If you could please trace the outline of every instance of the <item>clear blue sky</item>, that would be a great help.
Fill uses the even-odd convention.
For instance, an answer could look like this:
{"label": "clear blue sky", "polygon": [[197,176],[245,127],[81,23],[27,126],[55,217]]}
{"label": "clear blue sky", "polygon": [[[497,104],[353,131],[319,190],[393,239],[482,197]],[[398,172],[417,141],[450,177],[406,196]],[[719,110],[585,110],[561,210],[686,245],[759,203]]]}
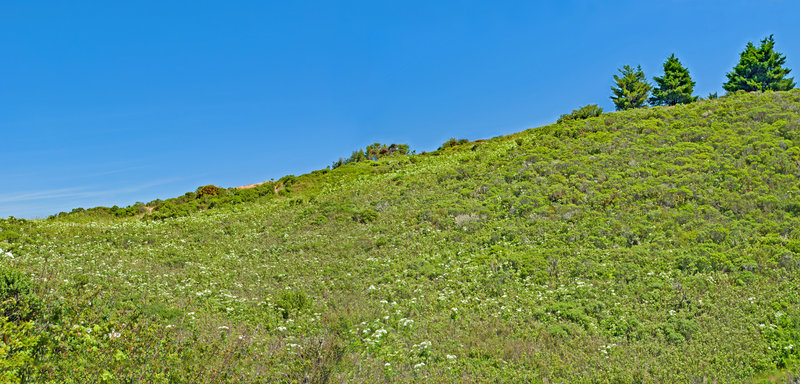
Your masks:
{"label": "clear blue sky", "polygon": [[591,102],[613,111],[609,97],[613,74],[624,64],[641,64],[648,78],[661,74],[661,64],[673,51],[690,70],[699,96],[718,91],[746,44],[774,33],[777,50],[785,54],[793,75],[800,73],[800,4],[789,1],[368,1],[3,1],[0,10],[0,216],[41,217],[78,207],[121,205],[177,196],[206,184],[231,187],[324,168],[334,160],[375,141],[406,143],[419,152],[433,150],[449,138],[489,138],[553,122],[559,115]]}

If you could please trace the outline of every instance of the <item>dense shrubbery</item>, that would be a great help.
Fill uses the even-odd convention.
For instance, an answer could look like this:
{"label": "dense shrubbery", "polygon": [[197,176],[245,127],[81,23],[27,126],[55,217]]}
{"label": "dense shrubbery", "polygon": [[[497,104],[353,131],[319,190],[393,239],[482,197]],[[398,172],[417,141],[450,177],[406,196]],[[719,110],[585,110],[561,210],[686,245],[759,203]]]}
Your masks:
{"label": "dense shrubbery", "polygon": [[97,207],[85,209],[83,208],[75,208],[68,213],[66,212],[62,212],[56,215],[51,216],[50,218],[72,216],[79,216],[94,219],[100,219],[114,217],[126,217],[135,216],[141,214],[145,211],[144,207],[144,203],[137,203],[130,206],[122,208],[117,206],[107,207]]}
{"label": "dense shrubbery", "polygon": [[438,149],[439,150],[455,147],[469,142],[469,140],[467,139],[460,139],[450,138],[450,139],[441,145]]}
{"label": "dense shrubbery", "polygon": [[199,187],[195,193],[196,198],[201,198],[205,196],[216,196],[220,194],[220,188],[213,185],[208,185],[200,187]]}
{"label": "dense shrubbery", "polygon": [[42,304],[41,300],[35,295],[31,281],[19,271],[5,267],[0,267],[0,317],[3,317],[10,321],[19,322],[29,321],[40,315]]}
{"label": "dense shrubbery", "polygon": [[22,232],[27,226],[28,221],[24,219],[20,219],[12,217],[5,219],[0,219],[0,248],[2,248],[2,244],[14,243],[20,239]]}
{"label": "dense shrubbery", "polygon": [[[674,108],[662,107],[607,114],[575,123],[557,124],[439,151],[432,156],[385,156],[376,161],[360,161],[333,171],[318,171],[244,190],[223,189],[215,196],[188,195],[148,204],[156,213],[191,205],[183,219],[160,222],[132,218],[83,216],[88,210],[50,220],[10,223],[1,230],[14,232],[14,257],[0,257],[37,283],[46,319],[36,325],[56,358],[41,358],[30,370],[56,382],[189,382],[325,382],[464,382],[748,382],[764,377],[775,382],[790,379],[800,363],[800,185],[796,182],[800,169],[800,91],[731,95]],[[197,214],[217,203],[212,213]]]}
{"label": "dense shrubbery", "polygon": [[378,212],[371,208],[367,208],[354,212],[353,216],[355,221],[362,223],[369,223],[377,219],[379,215]]}
{"label": "dense shrubbery", "polygon": [[30,279],[17,270],[6,267],[0,266],[0,381],[9,383],[22,382],[33,382],[39,376],[37,370],[43,360],[50,352],[46,345],[47,339],[41,328],[44,304],[34,291],[34,287]]}
{"label": "dense shrubbery", "polygon": [[406,155],[410,154],[408,145],[404,144],[392,144],[388,145],[380,143],[374,143],[369,145],[363,150],[354,151],[348,159],[341,158],[333,163],[329,168],[334,169],[342,166],[348,164],[356,163],[367,160],[377,160],[384,157],[398,155]]}
{"label": "dense shrubbery", "polygon": [[297,312],[306,310],[311,307],[312,301],[303,291],[286,290],[280,294],[275,303],[275,305],[284,319],[289,319],[292,314],[296,314]]}
{"label": "dense shrubbery", "polygon": [[[146,220],[163,220],[169,218],[185,216],[198,211],[250,202],[266,196],[274,195],[277,188],[285,195],[291,193],[291,187],[296,181],[295,176],[289,175],[274,183],[268,182],[247,189],[227,188],[220,188],[213,185],[200,186],[195,192],[188,192],[182,196],[165,200],[155,200],[145,204],[140,202],[124,208],[116,206],[110,207],[98,207],[86,209],[80,208],[74,209],[69,213],[64,212],[51,216],[50,219],[73,217],[82,217],[88,219],[99,220],[115,217],[119,218],[126,217],[140,217]],[[2,232],[0,232],[0,241],[2,238]]]}
{"label": "dense shrubbery", "polygon": [[575,110],[574,110],[569,114],[564,114],[559,117],[557,123],[561,123],[566,122],[572,120],[577,120],[586,119],[592,117],[597,117],[601,115],[604,109],[595,104],[590,104]]}
{"label": "dense shrubbery", "polygon": [[409,146],[405,144],[392,144],[388,146],[385,144],[377,143],[373,143],[375,144],[368,145],[365,150],[365,155],[367,159],[373,160],[377,160],[381,158],[386,156],[399,155],[405,155],[409,154]]}

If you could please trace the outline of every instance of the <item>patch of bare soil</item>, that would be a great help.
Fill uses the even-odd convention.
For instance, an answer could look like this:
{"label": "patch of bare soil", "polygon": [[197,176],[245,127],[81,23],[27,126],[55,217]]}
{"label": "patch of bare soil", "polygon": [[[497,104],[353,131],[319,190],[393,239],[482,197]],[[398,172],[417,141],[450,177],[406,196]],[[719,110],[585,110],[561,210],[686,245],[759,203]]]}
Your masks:
{"label": "patch of bare soil", "polygon": [[240,186],[235,187],[235,189],[240,189],[238,190],[244,189],[248,189],[256,187],[262,185],[266,183],[266,180],[265,182],[255,183],[256,184],[251,184]]}

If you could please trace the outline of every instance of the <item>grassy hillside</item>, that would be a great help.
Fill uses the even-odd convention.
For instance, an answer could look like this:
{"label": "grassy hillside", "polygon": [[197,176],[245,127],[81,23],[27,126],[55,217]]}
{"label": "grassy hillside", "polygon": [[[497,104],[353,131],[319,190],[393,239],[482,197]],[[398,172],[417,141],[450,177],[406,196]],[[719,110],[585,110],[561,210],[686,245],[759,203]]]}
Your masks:
{"label": "grassy hillside", "polygon": [[641,109],[552,125],[486,141],[466,143],[431,153],[354,163],[297,177],[288,192],[263,194],[213,207],[199,203],[187,214],[159,218],[80,212],[32,222],[5,220],[0,225],[3,342],[0,346],[0,372],[35,382],[403,382],[415,380],[434,382],[736,382],[797,380],[800,350],[800,91],[760,94],[740,94],[684,106]]}

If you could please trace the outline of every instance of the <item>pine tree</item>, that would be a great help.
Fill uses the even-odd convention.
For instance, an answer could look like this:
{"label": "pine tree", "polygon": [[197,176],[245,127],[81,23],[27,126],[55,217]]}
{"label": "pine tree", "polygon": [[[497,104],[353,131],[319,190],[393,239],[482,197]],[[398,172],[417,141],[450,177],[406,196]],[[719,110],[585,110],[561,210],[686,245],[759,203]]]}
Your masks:
{"label": "pine tree", "polygon": [[774,50],[775,42],[772,35],[761,41],[760,47],[756,47],[749,41],[741,54],[740,61],[727,76],[728,80],[723,86],[726,91],[733,92],[741,90],[749,92],[754,91],[783,91],[793,89],[795,85],[793,78],[785,78],[791,70],[783,67],[787,58]]}
{"label": "pine tree", "polygon": [[692,95],[695,83],[691,78],[688,69],[685,68],[676,57],[673,53],[663,64],[664,76],[653,78],[657,85],[653,90],[653,96],[649,99],[650,105],[667,105],[686,104],[696,101],[697,97]]}
{"label": "pine tree", "polygon": [[640,66],[635,69],[628,65],[626,65],[619,71],[622,76],[614,75],[614,79],[616,83],[617,87],[611,87],[613,94],[610,98],[613,100],[617,110],[624,110],[643,107],[647,101],[650,92],[652,87],[646,80],[646,78]]}

